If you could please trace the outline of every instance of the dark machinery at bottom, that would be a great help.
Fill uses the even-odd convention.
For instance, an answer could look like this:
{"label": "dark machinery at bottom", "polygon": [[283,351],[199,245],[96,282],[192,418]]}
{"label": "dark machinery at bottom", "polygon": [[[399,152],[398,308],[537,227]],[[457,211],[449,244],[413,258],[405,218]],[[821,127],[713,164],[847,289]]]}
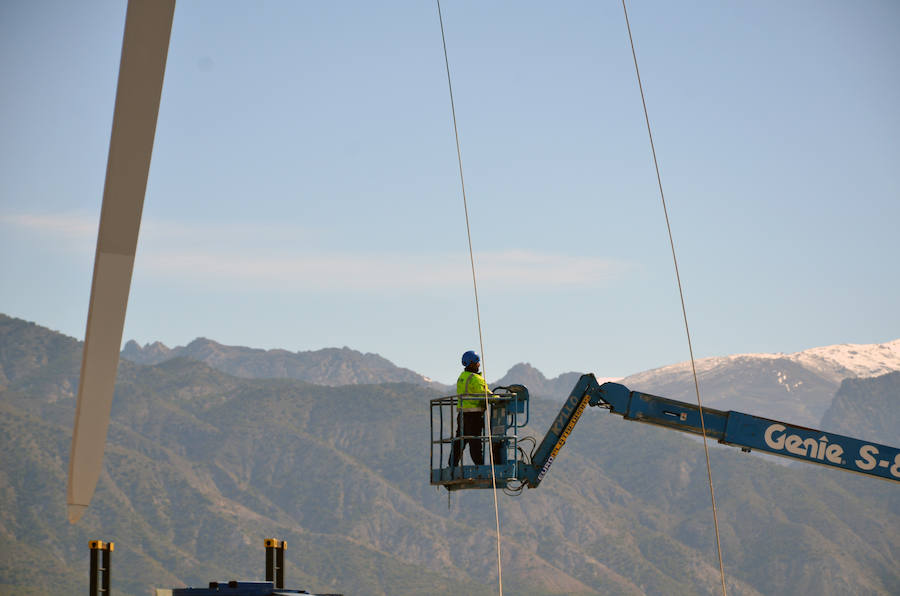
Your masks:
{"label": "dark machinery at bottom", "polygon": [[230,581],[228,582],[211,582],[207,588],[185,588],[168,590],[164,589],[156,589],[155,596],[285,596],[298,595],[321,596],[342,596],[329,594],[312,594],[306,591],[281,588],[276,588],[274,582],[240,581]]}
{"label": "dark machinery at bottom", "polygon": [[[586,407],[591,406],[603,408],[626,419],[658,425],[695,434],[702,434],[704,423],[707,436],[723,444],[739,447],[746,452],[756,449],[772,454],[900,482],[900,449],[840,435],[738,412],[703,408],[703,422],[697,405],[630,390],[621,384],[609,382],[600,385],[593,374],[584,374],[578,381],[541,442],[528,453],[524,449],[531,437],[519,437],[517,430],[527,424],[530,409],[528,389],[521,385],[500,387],[487,397],[491,434],[477,437],[459,435],[456,422],[458,395],[431,400],[431,484],[445,487],[448,491],[493,487],[515,491],[539,485]],[[468,440],[480,440],[484,453],[489,442],[498,456],[492,465],[462,465],[462,457],[456,466],[450,466],[449,456],[455,443]]]}
{"label": "dark machinery at bottom", "polygon": [[[298,595],[321,596],[343,596],[339,594],[315,594],[302,590],[284,589],[284,554],[288,543],[275,539],[265,539],[264,544],[266,551],[266,581],[238,581],[234,580],[225,582],[211,581],[207,587],[197,588],[192,587],[168,589],[154,589],[154,596],[283,596]],[[107,595],[111,593],[110,585],[111,555],[114,549],[114,543],[95,540],[91,540],[89,546],[91,555],[90,562],[90,596]]]}
{"label": "dark machinery at bottom", "polygon": [[283,596],[298,595],[321,596],[343,596],[339,594],[312,594],[306,591],[284,588],[284,555],[288,542],[275,539],[265,539],[264,544],[266,552],[265,563],[266,581],[247,581],[209,582],[208,587],[202,588],[156,589],[155,596]]}

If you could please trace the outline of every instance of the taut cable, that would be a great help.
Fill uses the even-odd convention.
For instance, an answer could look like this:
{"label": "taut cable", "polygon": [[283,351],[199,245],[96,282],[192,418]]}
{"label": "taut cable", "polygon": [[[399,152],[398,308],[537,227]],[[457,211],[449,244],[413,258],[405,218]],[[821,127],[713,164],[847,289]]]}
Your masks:
{"label": "taut cable", "polygon": [[662,185],[660,172],[651,129],[648,112],[643,89],[625,0],[622,0],[622,4],[637,78],[639,86],[641,98],[661,200],[664,213],[675,271],[691,362],[692,373],[699,411],[702,431],[707,473],[714,520],[715,535],[723,596],[727,596],[726,583],[717,515],[717,509],[712,477],[707,437],[692,344],[682,287],[672,232]]}
{"label": "taut cable", "polygon": [[[446,41],[445,37],[440,0],[436,0],[439,18],[451,106],[461,186],[465,217],[470,262],[475,300],[477,322],[479,338],[479,345],[482,357],[482,374],[487,379],[485,357],[474,257],[470,227],[470,222],[465,187],[459,138]],[[497,539],[497,562],[499,595],[503,596],[501,549],[501,537],[496,479],[494,468],[493,446],[490,440],[488,446],[491,468],[492,487]],[[487,415],[487,436],[492,438],[491,417]],[[488,403],[488,393],[486,387],[484,396],[485,402],[485,410],[489,412]]]}

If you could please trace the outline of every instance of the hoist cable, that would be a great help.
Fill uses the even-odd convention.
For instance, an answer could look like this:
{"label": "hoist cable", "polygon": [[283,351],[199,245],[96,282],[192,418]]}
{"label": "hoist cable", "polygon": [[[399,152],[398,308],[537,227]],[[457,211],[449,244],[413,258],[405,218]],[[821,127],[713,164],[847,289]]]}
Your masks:
{"label": "hoist cable", "polygon": [[[451,107],[463,203],[464,208],[469,255],[474,293],[479,340],[479,345],[482,357],[482,374],[486,379],[485,357],[476,274],[468,208],[465,187],[460,145],[447,48],[441,9],[440,0],[436,0],[439,19]],[[497,542],[497,562],[499,595],[503,596],[501,549],[501,536],[497,490],[492,441],[488,441],[488,448],[490,460]],[[487,436],[492,438],[491,416],[487,415]],[[488,411],[488,391],[485,385],[485,410]]]}
{"label": "hoist cable", "polygon": [[711,470],[708,442],[694,356],[685,303],[671,227],[666,204],[657,156],[653,139],[646,102],[637,61],[635,48],[625,0],[622,0],[622,4],[642,103],[661,200],[675,271],[690,356],[694,385],[700,417],[709,488],[712,506],[717,550],[723,596],[727,596],[725,575],[719,531],[716,502]]}

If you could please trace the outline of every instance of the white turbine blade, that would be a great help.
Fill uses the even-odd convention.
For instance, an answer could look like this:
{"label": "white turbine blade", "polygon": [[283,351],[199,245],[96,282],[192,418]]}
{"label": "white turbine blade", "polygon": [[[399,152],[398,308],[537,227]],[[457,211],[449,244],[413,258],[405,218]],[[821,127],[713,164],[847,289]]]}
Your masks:
{"label": "white turbine blade", "polygon": [[129,0],[128,5],[98,239],[69,464],[67,496],[69,522],[76,523],[88,506],[93,495],[101,470],[140,222],[152,151],[174,10],[175,0]]}

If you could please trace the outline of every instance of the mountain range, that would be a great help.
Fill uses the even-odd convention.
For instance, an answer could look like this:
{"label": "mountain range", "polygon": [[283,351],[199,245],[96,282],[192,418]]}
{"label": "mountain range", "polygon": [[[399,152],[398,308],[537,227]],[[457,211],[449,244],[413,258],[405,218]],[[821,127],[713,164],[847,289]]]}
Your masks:
{"label": "mountain range", "polygon": [[[812,427],[818,425],[843,379],[872,377],[900,370],[900,339],[880,344],[847,344],[815,348],[791,354],[743,354],[699,359],[695,362],[703,405],[724,410],[732,409]],[[132,340],[126,343],[120,357],[139,364],[154,365],[179,357],[194,360],[231,375],[243,378],[288,378],[329,386],[402,382],[429,386],[445,392],[453,389],[416,372],[397,366],[377,354],[362,353],[347,347],[295,352],[227,346],[205,338],[198,338],[184,346],[169,348],[158,341],[141,346]],[[690,362],[683,362],[616,379],[630,388],[694,403],[696,395]],[[518,363],[490,386],[501,386],[516,383],[526,385],[532,395],[563,401],[582,373],[568,372],[549,379],[530,363]]]}
{"label": "mountain range", "polygon": [[432,380],[408,369],[399,367],[377,354],[364,353],[348,348],[329,348],[313,351],[292,352],[278,349],[267,350],[236,346],[227,346],[205,338],[198,338],[184,346],[169,348],[160,342],[149,343],[142,347],[133,340],[127,342],[121,353],[121,357],[139,364],[154,365],[176,358],[181,357],[205,363],[214,368],[241,378],[282,378],[295,379],[326,386],[396,382],[430,385]]}
{"label": "mountain range", "polygon": [[[311,590],[350,594],[496,594],[497,573],[492,498],[489,491],[463,491],[450,497],[428,485],[428,400],[442,393],[422,382],[327,385],[286,378],[245,378],[183,356],[148,365],[121,360],[103,471],[93,503],[81,522],[73,527],[65,521],[65,478],[81,352],[81,343],[32,323],[0,315],[0,406],[3,424],[0,526],[0,594],[60,594],[87,590],[87,539],[115,540],[113,586],[116,594],[145,595],[150,587],[205,585],[208,581],[261,577],[264,537],[287,539],[287,584]],[[601,411],[587,410],[542,485],[517,497],[499,496],[505,590],[518,595],[581,594],[714,594],[720,591],[703,452],[694,440],[671,431],[625,421]],[[900,594],[900,495],[895,484],[816,466],[784,467],[767,458],[712,444],[711,455],[729,592],[743,594]],[[839,381],[825,417],[848,435],[897,431],[900,374]],[[528,430],[540,438],[559,408],[558,401],[534,397]],[[738,374],[733,384],[738,392],[745,389]]]}

